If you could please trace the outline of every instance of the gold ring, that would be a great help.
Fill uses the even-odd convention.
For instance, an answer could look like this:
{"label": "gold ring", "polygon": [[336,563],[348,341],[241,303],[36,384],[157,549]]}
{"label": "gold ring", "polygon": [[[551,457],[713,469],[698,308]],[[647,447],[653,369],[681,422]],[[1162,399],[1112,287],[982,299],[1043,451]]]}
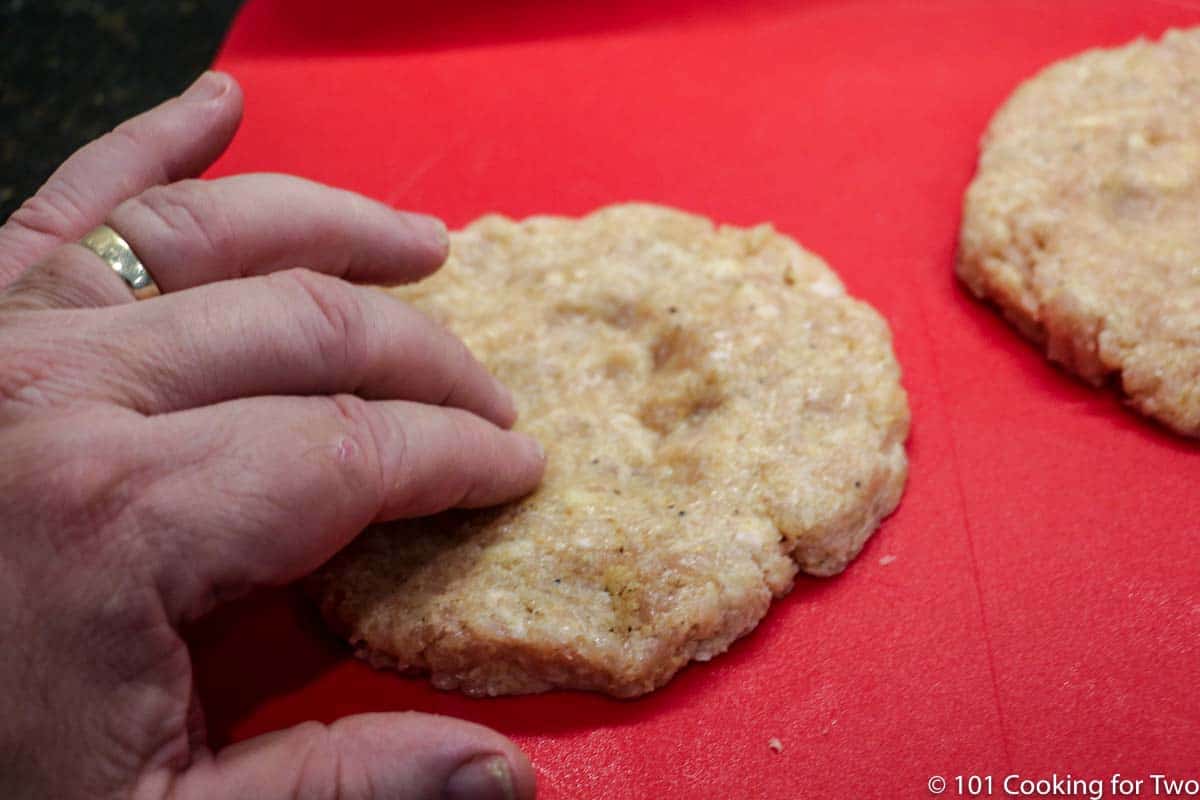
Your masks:
{"label": "gold ring", "polygon": [[101,225],[93,230],[80,240],[80,244],[93,252],[103,260],[125,281],[136,299],[141,300],[159,295],[159,290],[151,275],[138,258],[127,241],[108,225]]}

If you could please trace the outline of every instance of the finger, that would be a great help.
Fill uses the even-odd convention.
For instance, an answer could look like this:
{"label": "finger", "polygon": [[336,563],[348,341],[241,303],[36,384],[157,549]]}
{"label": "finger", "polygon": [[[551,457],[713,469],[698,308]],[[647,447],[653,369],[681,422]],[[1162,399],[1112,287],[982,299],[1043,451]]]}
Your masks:
{"label": "finger", "polygon": [[[108,217],[108,222],[128,243],[164,293],[219,281],[300,266],[357,281],[391,284],[414,280],[434,271],[445,259],[449,242],[444,224],[432,217],[398,211],[359,195],[286,175],[244,175],[211,181],[183,181],[150,189],[121,203]],[[21,276],[1,302],[5,307],[69,307],[109,305],[132,301],[131,292],[100,258],[79,244],[69,244],[51,253],[46,260]]]}
{"label": "finger", "polygon": [[201,76],[184,94],[128,121],[75,153],[54,173],[36,195],[19,208],[0,229],[0,288],[10,284],[25,268],[47,256],[57,245],[78,239],[100,223],[122,201],[154,186],[201,174],[225,149],[237,128],[242,114],[242,92],[230,75],[209,72]]}
{"label": "finger", "polygon": [[214,758],[197,762],[173,781],[168,800],[198,800],[215,797],[283,800],[304,797],[356,800],[532,800],[536,793],[536,778],[528,759],[511,741],[480,725],[438,716],[411,712],[350,716],[327,726],[311,722],[226,747]]}
{"label": "finger", "polygon": [[105,262],[94,253],[79,245],[74,243],[57,247],[45,259],[26,270],[0,292],[0,312],[59,309],[94,308],[128,303],[134,300],[132,291],[122,278]]}
{"label": "finger", "polygon": [[432,514],[446,509],[486,507],[520,497],[535,488],[544,470],[544,456],[538,444],[523,434],[502,429],[469,412],[402,401],[368,401],[341,394],[331,398],[251,398],[146,419],[145,442],[161,443],[162,463],[146,471],[161,476],[142,490],[129,508],[131,523],[143,526],[154,569],[161,571],[160,590],[173,620],[192,619],[209,610],[216,599],[257,585],[286,583],[314,570],[372,522]]}
{"label": "finger", "polygon": [[219,283],[133,306],[125,306],[91,319],[78,336],[104,345],[107,357],[96,360],[94,380],[105,386],[104,398],[149,414],[169,412],[248,396],[354,394],[371,399],[400,399],[463,408],[507,428],[517,417],[511,396],[449,331],[390,295],[305,270],[294,270],[265,277]]}
{"label": "finger", "polygon": [[437,218],[396,210],[358,194],[287,175],[254,174],[209,181],[187,181],[155,187],[122,203],[109,215],[109,222],[131,245],[164,293],[232,278],[263,274],[293,267],[302,267],[355,281],[388,284],[413,281],[437,269],[444,262],[449,244],[445,227]]}

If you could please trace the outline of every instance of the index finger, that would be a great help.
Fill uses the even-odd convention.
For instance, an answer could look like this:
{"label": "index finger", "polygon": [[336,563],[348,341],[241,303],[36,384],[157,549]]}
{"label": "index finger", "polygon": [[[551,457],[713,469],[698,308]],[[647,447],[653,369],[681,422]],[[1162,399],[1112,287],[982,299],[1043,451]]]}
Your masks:
{"label": "index finger", "polygon": [[348,394],[334,397],[270,397],[250,398],[149,418],[140,435],[162,444],[161,476],[146,487],[126,510],[130,524],[148,527],[137,537],[159,551],[151,560],[172,619],[192,619],[208,611],[216,597],[236,594],[255,585],[280,584],[297,579],[323,563],[371,522],[428,515],[451,508],[479,508],[512,500],[533,490],[542,477],[546,459],[540,446],[527,435],[503,429],[467,411],[402,401],[364,401]]}

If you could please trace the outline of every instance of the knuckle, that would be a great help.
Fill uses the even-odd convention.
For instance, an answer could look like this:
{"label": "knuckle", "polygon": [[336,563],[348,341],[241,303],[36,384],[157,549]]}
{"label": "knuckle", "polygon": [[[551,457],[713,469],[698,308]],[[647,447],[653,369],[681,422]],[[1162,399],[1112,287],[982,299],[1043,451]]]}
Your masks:
{"label": "knuckle", "polygon": [[346,388],[356,389],[361,380],[365,364],[364,309],[355,289],[339,279],[303,269],[296,269],[274,275],[269,279],[288,284],[300,306],[289,308],[290,315],[299,319],[308,337],[324,362],[339,373],[351,375],[357,385]]}
{"label": "knuckle", "polygon": [[43,274],[30,270],[19,276],[0,297],[0,328],[21,328],[26,322],[30,312],[47,310],[62,306],[77,299],[82,300],[78,291],[72,292],[75,287],[71,284],[47,280]]}
{"label": "knuckle", "polygon": [[115,150],[132,150],[136,151],[145,150],[150,144],[142,128],[142,121],[137,117],[120,122],[103,137],[95,143],[101,147],[108,149],[109,153]]}
{"label": "knuckle", "polygon": [[29,312],[15,311],[5,314],[15,318],[14,326],[0,341],[0,418],[9,417],[20,409],[56,407],[66,405],[74,399],[81,399],[94,355],[86,345],[56,336],[48,327],[62,324],[64,320],[54,311]]}
{"label": "knuckle", "polygon": [[287,794],[289,800],[337,800],[341,795],[342,755],[336,735],[330,726],[310,720],[294,728],[292,732],[297,740],[298,755],[294,781]]}
{"label": "knuckle", "polygon": [[366,800],[380,800],[393,794],[389,791],[382,791],[377,784],[373,770],[378,767],[378,762],[365,756],[378,748],[378,739],[355,723],[354,718],[342,718],[328,726],[330,745],[335,763],[338,789],[337,798],[354,797]]}
{"label": "knuckle", "polygon": [[124,209],[137,215],[139,222],[146,226],[148,234],[158,240],[168,241],[178,250],[211,258],[226,256],[233,251],[233,243],[236,234],[233,222],[226,213],[214,190],[207,182],[200,180],[184,180],[176,183],[152,187],[127,201]]}
{"label": "knuckle", "polygon": [[[106,154],[110,157],[123,152],[142,153],[155,152],[154,136],[147,129],[145,116],[139,116],[122,122],[92,145],[101,154]],[[154,158],[147,160],[141,160],[150,171],[149,176],[154,184],[167,183],[170,178],[166,165],[161,159]]]}
{"label": "knuckle", "polygon": [[[384,444],[379,422],[369,403],[354,395],[337,395],[329,398],[332,413],[339,422],[337,438],[330,452],[333,467],[360,490],[365,489],[375,512],[382,506],[386,491],[387,479],[384,473]],[[402,435],[399,442],[388,442],[393,451],[399,446],[402,453],[404,445]]]}
{"label": "knuckle", "polygon": [[464,390],[475,367],[475,358],[465,343],[453,335],[446,333],[445,338],[447,343],[444,349],[444,384],[439,404],[444,406],[453,403]]}
{"label": "knuckle", "polygon": [[21,273],[0,296],[0,328],[29,328],[35,318],[20,312],[43,311],[61,311],[90,308],[121,302],[127,295],[127,289],[117,276],[96,263],[96,256],[80,247],[64,246],[56,249],[34,266]]}
{"label": "knuckle", "polygon": [[[427,459],[423,466],[419,466],[420,458],[406,459],[400,463],[396,484],[396,494],[392,506],[398,515],[405,518],[428,515],[460,506],[478,491],[477,484],[481,479],[479,465],[487,461],[488,443],[479,439],[475,434],[470,413],[451,409],[438,412],[441,419],[437,424],[436,443],[439,455],[433,463],[437,464],[436,474],[429,472],[430,463]],[[421,475],[417,470],[427,471]]]}
{"label": "knuckle", "polygon": [[0,403],[9,404],[43,406],[49,405],[44,386],[48,375],[48,371],[42,359],[34,357],[20,350],[4,347],[0,352],[0,358],[3,358],[4,366],[0,371]]}
{"label": "knuckle", "polygon": [[[487,442],[480,439],[473,416],[463,412],[452,415],[452,447],[464,462],[477,459],[490,450]],[[448,481],[448,495],[445,501],[445,507],[459,507],[481,488],[477,484],[481,477],[474,470],[455,470],[456,481]]]}
{"label": "knuckle", "polygon": [[42,188],[38,193],[24,201],[20,207],[10,216],[7,224],[47,237],[58,239],[68,237],[86,216],[73,190],[64,181],[57,181]]}

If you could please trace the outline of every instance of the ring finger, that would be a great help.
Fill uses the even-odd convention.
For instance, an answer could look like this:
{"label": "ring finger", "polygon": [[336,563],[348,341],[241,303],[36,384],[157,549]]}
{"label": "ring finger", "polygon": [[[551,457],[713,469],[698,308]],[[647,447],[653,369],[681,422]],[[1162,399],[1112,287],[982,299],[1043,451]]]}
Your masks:
{"label": "ring finger", "polygon": [[[303,267],[355,281],[395,283],[417,279],[436,269],[445,258],[448,243],[444,226],[433,217],[396,211],[362,196],[290,176],[257,174],[207,181],[191,180],[152,188],[120,204],[109,216],[107,223],[125,239],[164,293],[227,279],[272,272],[289,267]],[[5,299],[10,307],[80,307],[118,304],[133,299],[128,287],[99,256],[77,243],[61,246],[12,285]]]}

